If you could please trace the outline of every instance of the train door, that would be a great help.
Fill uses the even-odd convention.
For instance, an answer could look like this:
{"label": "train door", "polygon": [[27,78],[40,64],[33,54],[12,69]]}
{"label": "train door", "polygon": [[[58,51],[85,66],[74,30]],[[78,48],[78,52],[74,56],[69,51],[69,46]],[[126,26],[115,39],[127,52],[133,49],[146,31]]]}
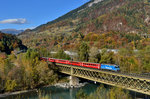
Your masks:
{"label": "train door", "polygon": [[98,69],[101,69],[101,64],[98,64]]}

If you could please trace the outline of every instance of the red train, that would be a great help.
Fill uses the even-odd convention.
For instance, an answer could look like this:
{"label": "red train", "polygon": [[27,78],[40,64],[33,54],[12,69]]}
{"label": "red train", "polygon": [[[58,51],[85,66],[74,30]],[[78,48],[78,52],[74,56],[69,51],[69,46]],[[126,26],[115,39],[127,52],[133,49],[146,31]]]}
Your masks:
{"label": "red train", "polygon": [[53,58],[41,57],[40,59],[44,61],[54,62],[57,63],[70,65],[79,66],[91,68],[100,69],[107,70],[116,71],[120,71],[120,69],[118,65],[110,64],[102,64],[96,63],[82,62],[73,61],[67,60],[57,59]]}
{"label": "red train", "polygon": [[101,64],[96,63],[82,62],[73,61],[67,60],[57,59],[53,58],[41,57],[40,59],[44,61],[54,62],[57,63],[70,65],[79,66],[93,68],[100,69],[101,65]]}

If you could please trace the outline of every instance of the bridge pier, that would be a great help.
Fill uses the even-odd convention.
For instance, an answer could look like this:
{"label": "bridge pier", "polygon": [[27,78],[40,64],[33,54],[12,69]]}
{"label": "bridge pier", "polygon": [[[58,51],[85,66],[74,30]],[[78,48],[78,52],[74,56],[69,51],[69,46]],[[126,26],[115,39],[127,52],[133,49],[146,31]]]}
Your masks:
{"label": "bridge pier", "polygon": [[79,85],[79,79],[77,77],[73,76],[73,71],[74,73],[73,68],[71,68],[71,71],[70,82],[69,81],[70,86],[74,87],[75,86]]}
{"label": "bridge pier", "polygon": [[74,76],[70,76],[70,83],[69,81],[70,86],[75,86],[79,85],[79,79],[78,78]]}

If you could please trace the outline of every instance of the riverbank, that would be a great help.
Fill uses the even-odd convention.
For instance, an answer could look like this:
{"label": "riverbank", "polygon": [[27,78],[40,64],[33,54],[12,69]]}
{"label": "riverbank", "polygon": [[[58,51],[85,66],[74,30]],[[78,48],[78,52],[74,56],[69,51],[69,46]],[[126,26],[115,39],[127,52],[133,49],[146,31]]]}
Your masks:
{"label": "riverbank", "polygon": [[38,90],[36,89],[31,89],[33,90],[29,90],[19,91],[13,92],[9,92],[2,94],[0,94],[0,99],[3,98],[8,97],[6,96],[10,96],[22,94],[30,92],[38,92]]}

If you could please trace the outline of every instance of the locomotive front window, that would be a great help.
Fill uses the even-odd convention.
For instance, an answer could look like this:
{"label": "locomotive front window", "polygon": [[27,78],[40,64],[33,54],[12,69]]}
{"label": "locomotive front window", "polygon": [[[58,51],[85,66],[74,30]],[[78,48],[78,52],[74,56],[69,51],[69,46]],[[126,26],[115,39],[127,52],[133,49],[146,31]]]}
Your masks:
{"label": "locomotive front window", "polygon": [[115,68],[119,68],[119,66],[115,66]]}

